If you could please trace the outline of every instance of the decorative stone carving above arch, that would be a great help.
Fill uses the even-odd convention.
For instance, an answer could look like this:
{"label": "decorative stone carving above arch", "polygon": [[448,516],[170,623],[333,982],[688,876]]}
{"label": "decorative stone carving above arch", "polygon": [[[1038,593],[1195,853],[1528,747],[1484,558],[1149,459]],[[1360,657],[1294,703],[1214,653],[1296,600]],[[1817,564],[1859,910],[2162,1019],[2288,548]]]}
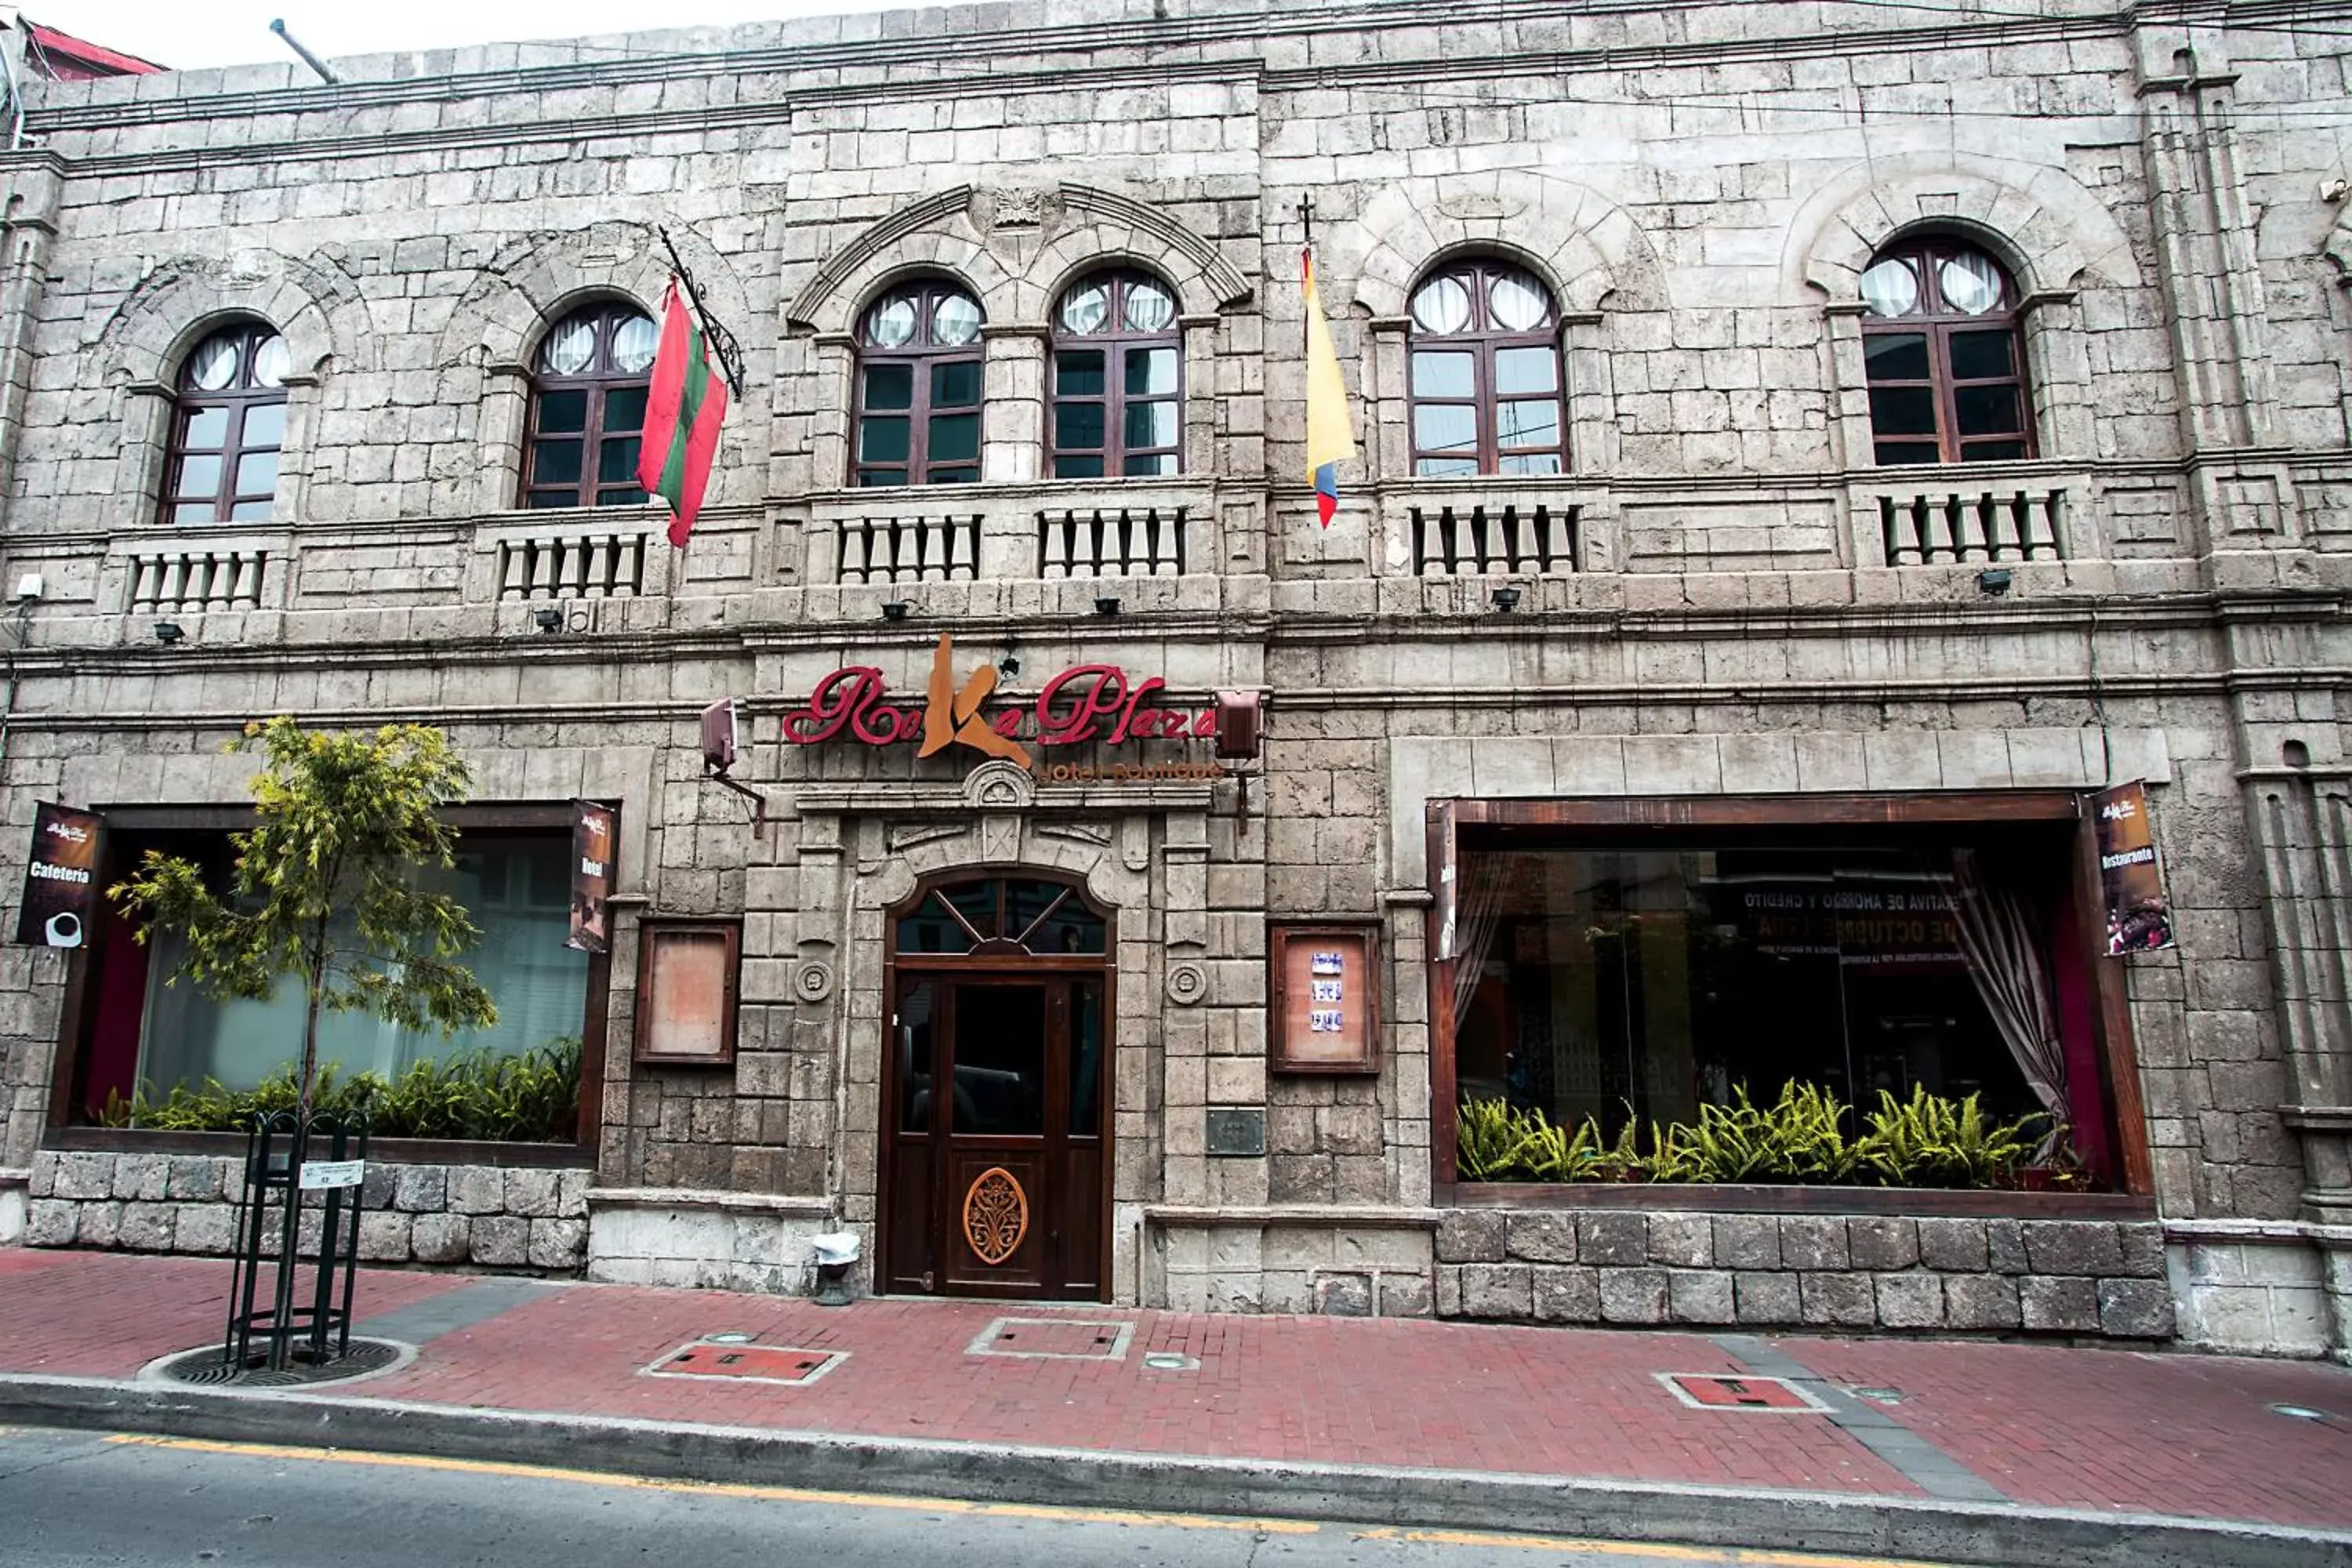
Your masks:
{"label": "decorative stone carving above arch", "polygon": [[2011,267],[2026,294],[2063,291],[2087,285],[2141,287],[2144,278],[2121,226],[2094,194],[2061,169],[2005,160],[1937,153],[1879,158],[1855,163],[1816,191],[1800,208],[1790,226],[1783,257],[1784,281],[1793,295],[1810,284],[1841,305],[1859,300],[1859,278],[1877,251],[1905,232],[1934,227],[1969,234]]}
{"label": "decorative stone carving above arch", "polygon": [[1058,191],[1063,224],[1038,252],[1026,270],[1026,279],[1035,287],[1041,314],[1070,284],[1087,272],[1123,261],[1141,266],[1174,287],[1183,313],[1201,317],[1245,301],[1253,291],[1248,279],[1216,247],[1160,205],[1099,187],[1064,181]]}
{"label": "decorative stone carving above arch", "polygon": [[1419,185],[1395,184],[1373,198],[1357,219],[1340,228],[1329,259],[1317,269],[1330,297],[1351,297],[1375,319],[1402,317],[1413,285],[1434,262],[1454,253],[1475,250],[1508,257],[1528,265],[1549,286],[1563,315],[1587,314],[1602,309],[1644,310],[1666,306],[1664,271],[1656,254],[1627,210],[1599,193],[1568,179],[1537,171],[1501,169],[1449,177],[1436,197]]}
{"label": "decorative stone carving above arch", "polygon": [[[601,294],[632,299],[650,314],[657,312],[672,267],[656,226],[627,220],[604,220],[577,230],[521,236],[502,247],[483,266],[457,305],[436,342],[435,363],[440,366],[518,367],[524,364],[540,334],[577,302]],[[751,330],[751,311],[742,284],[729,260],[683,221],[667,226],[712,314],[756,350],[760,334]]]}
{"label": "decorative stone carving above arch", "polygon": [[992,324],[1018,317],[1013,292],[1014,275],[990,248],[992,232],[974,214],[980,193],[971,184],[961,184],[906,205],[861,231],[821,267],[787,306],[785,331],[844,336],[852,331],[857,313],[879,289],[895,278],[924,272],[944,273],[960,279],[973,290]]}
{"label": "decorative stone carving above arch", "polygon": [[186,256],[162,260],[125,298],[101,332],[100,356],[107,385],[172,384],[182,357],[214,330],[231,319],[257,319],[272,326],[285,339],[295,374],[316,377],[338,369],[357,369],[369,337],[364,305],[352,279],[329,265],[267,251],[247,251],[231,259]]}

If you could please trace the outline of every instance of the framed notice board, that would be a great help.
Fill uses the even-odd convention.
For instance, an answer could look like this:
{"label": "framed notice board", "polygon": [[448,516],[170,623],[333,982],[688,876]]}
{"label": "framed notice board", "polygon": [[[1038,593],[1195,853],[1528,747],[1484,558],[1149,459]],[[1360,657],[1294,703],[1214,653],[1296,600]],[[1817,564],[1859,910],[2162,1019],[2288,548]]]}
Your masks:
{"label": "framed notice board", "polygon": [[641,922],[635,1058],[638,1063],[725,1066],[734,1061],[740,928],[732,921],[648,919]]}
{"label": "framed notice board", "polygon": [[1298,1073],[1372,1073],[1378,1071],[1381,963],[1378,922],[1377,921],[1269,924],[1270,1008],[1269,1068],[1275,1071]]}

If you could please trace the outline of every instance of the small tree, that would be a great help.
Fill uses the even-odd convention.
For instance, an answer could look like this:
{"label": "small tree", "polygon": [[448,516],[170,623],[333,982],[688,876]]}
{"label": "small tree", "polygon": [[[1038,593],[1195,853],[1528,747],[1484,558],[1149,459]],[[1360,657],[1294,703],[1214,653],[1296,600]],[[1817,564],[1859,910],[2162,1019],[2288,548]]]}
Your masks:
{"label": "small tree", "polygon": [[358,1010],[411,1029],[436,1024],[446,1033],[495,1023],[496,1005],[461,959],[481,934],[456,900],[415,886],[418,868],[452,867],[457,833],[437,816],[438,807],[465,798],[469,772],[436,728],[407,724],[383,726],[373,736],[316,734],[283,716],[250,724],[231,750],[260,750],[267,762],[252,782],[257,826],[230,836],[236,861],[226,891],[215,891],[194,862],[151,849],[135,875],[111,889],[142,944],[158,930],[182,934],[187,952],[169,984],[184,976],[216,997],[263,1000],[289,974],[301,977],[306,1003],[300,1049],[299,1117],[308,1126],[316,1080],[321,1013]]}

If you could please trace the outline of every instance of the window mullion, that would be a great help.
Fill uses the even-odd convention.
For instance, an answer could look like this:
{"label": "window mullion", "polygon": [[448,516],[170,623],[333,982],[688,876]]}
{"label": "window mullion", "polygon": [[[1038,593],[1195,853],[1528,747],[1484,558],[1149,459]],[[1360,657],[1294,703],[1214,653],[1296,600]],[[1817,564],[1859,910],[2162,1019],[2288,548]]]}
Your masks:
{"label": "window mullion", "polygon": [[604,415],[602,385],[593,380],[586,384],[583,426],[583,448],[575,498],[582,507],[592,508],[596,504],[596,479]]}
{"label": "window mullion", "polygon": [[244,424],[248,405],[242,400],[233,400],[226,405],[227,419],[224,432],[220,472],[216,479],[214,506],[215,521],[227,521],[233,517],[236,490],[236,474],[242,453]]}

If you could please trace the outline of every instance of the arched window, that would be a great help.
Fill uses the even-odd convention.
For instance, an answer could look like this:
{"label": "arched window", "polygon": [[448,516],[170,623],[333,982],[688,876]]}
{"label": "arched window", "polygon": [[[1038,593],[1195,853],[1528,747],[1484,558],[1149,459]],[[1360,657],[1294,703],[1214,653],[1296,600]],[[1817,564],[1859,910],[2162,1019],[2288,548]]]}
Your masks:
{"label": "arched window", "polygon": [[1557,474],[1563,470],[1566,448],[1558,319],[1548,289],[1524,269],[1482,258],[1453,263],[1424,279],[1411,297],[1410,385],[1413,471],[1419,477]]}
{"label": "arched window", "polygon": [[650,369],[659,335],[655,322],[634,303],[607,300],[583,307],[560,321],[542,340],[534,365],[524,479],[524,505],[533,509],[635,505],[647,500],[636,478]]}
{"label": "arched window", "polygon": [[1181,470],[1181,358],[1176,297],[1168,287],[1139,272],[1123,271],[1095,275],[1069,289],[1055,309],[1050,447],[1055,479],[1177,475]]}
{"label": "arched window", "polygon": [[247,322],[215,332],[199,344],[182,364],[176,394],[162,509],[163,521],[177,523],[268,520],[273,507],[285,427],[289,353],[284,341],[268,325]]}
{"label": "arched window", "polygon": [[979,479],[982,396],[982,310],[971,294],[953,282],[933,279],[904,285],[881,298],[866,312],[861,329],[854,475],[859,487],[974,482]]}
{"label": "arched window", "polygon": [[1862,277],[1860,287],[1866,311],[1862,331],[1876,462],[1885,465],[2012,459],[2034,455],[2015,282],[2000,264],[1973,246],[1943,236],[1906,241],[1881,253]]}

